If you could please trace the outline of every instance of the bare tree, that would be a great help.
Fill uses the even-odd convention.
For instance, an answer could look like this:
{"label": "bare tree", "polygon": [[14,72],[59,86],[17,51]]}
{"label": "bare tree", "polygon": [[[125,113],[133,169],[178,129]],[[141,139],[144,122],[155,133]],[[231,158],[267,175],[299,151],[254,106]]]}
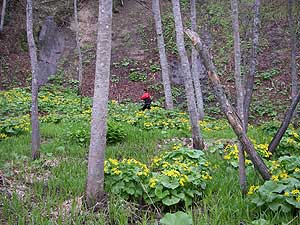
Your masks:
{"label": "bare tree", "polygon": [[288,0],[288,15],[289,27],[291,38],[290,45],[291,43],[291,72],[292,86],[291,97],[292,95],[292,100],[295,98],[298,92],[298,81],[297,70],[296,55],[297,43],[296,28],[294,20],[293,11],[293,6],[294,0]]}
{"label": "bare tree", "polygon": [[83,75],[82,68],[82,57],[80,45],[79,35],[80,31],[78,19],[78,13],[77,0],[74,0],[74,16],[75,24],[76,40],[78,55],[78,79],[79,83],[78,86],[78,91],[81,96],[82,93],[82,73]]}
{"label": "bare tree", "polygon": [[[194,86],[196,99],[196,103],[198,115],[200,120],[202,120],[204,117],[204,110],[203,97],[200,82],[199,70],[197,61],[198,59],[198,54],[193,45],[192,48],[191,59],[191,63],[192,71],[191,69]],[[197,25],[196,14],[196,2],[195,0],[191,0],[190,2],[191,12],[191,29],[196,32]]]}
{"label": "bare tree", "polygon": [[271,177],[270,172],[264,162],[257,153],[253,145],[250,140],[247,136],[244,130],[242,122],[240,118],[237,114],[227,98],[217,74],[216,68],[212,60],[212,58],[208,50],[199,37],[196,33],[190,30],[186,30],[185,32],[192,41],[194,45],[199,52],[201,57],[208,72],[208,77],[212,83],[215,95],[219,102],[223,111],[226,115],[227,119],[235,133],[240,142],[244,145],[245,149],[249,156],[251,160],[260,173],[264,180],[269,180]]}
{"label": "bare tree", "polygon": [[203,139],[201,135],[199,126],[198,121],[198,117],[196,107],[194,90],[193,85],[191,72],[184,41],[184,37],[182,20],[181,15],[179,0],[172,0],[173,15],[174,17],[176,33],[176,41],[179,54],[184,78],[185,90],[187,98],[187,102],[190,120],[192,131],[193,144],[195,149],[204,149],[204,144]]}
{"label": "bare tree", "polygon": [[[241,73],[241,61],[240,38],[239,30],[238,7],[238,1],[236,0],[231,0],[232,14],[233,31],[234,39],[234,48],[235,70],[235,81],[237,101],[237,108],[238,116],[240,117],[244,131],[246,131],[244,121],[244,90],[243,81]],[[244,152],[243,147],[240,142],[239,147],[239,171],[240,185],[243,193],[245,194],[247,191],[246,177],[245,166],[245,156]]]}
{"label": "bare tree", "polygon": [[91,136],[88,163],[88,170],[86,192],[86,198],[88,206],[91,207],[104,198],[104,161],[105,155],[104,155],[106,144],[107,118],[107,114],[110,70],[111,58],[111,46],[112,24],[112,0],[99,0],[98,34],[97,41],[97,47],[96,66],[95,77],[94,92],[92,112],[91,129]]}
{"label": "bare tree", "polygon": [[152,0],[152,8],[154,16],[156,30],[157,36],[158,47],[159,51],[160,61],[162,72],[162,77],[164,88],[165,100],[167,109],[173,109],[173,101],[172,97],[171,86],[168,68],[168,63],[165,48],[164,39],[163,35],[161,18],[159,0]]}
{"label": "bare tree", "polygon": [[3,0],[2,9],[1,14],[0,29],[0,33],[3,32],[4,23],[6,10],[6,2],[7,4],[6,0]]}
{"label": "bare tree", "polygon": [[27,33],[27,39],[29,50],[31,62],[32,80],[32,96],[31,115],[32,137],[32,146],[31,144],[32,152],[32,159],[34,160],[40,157],[40,152],[39,154],[40,140],[39,122],[38,113],[38,67],[37,52],[33,34],[33,31],[32,0],[27,0],[26,16]]}
{"label": "bare tree", "polygon": [[250,106],[253,90],[254,82],[254,78],[256,73],[257,61],[258,48],[259,40],[259,33],[260,13],[260,0],[255,0],[255,3],[253,8],[254,12],[252,32],[252,46],[250,62],[250,69],[249,74],[245,82],[245,86],[244,107],[244,111],[245,109],[244,117],[245,125],[247,131],[248,122],[249,118]]}

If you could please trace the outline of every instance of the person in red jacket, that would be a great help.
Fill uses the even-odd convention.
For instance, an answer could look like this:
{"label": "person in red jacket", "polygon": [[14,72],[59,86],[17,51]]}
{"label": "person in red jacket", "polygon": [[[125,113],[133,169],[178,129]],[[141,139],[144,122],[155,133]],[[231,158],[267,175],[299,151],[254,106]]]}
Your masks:
{"label": "person in red jacket", "polygon": [[149,109],[151,108],[151,104],[152,100],[150,95],[147,90],[148,89],[144,89],[144,94],[139,98],[144,101],[144,105],[142,109],[144,111],[145,109]]}

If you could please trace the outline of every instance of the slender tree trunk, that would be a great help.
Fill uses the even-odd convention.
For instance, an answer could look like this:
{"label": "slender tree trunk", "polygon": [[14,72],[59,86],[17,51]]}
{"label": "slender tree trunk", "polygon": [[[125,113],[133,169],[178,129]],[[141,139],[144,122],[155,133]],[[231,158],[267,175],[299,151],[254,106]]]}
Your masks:
{"label": "slender tree trunk", "polygon": [[6,10],[6,2],[7,4],[6,0],[3,0],[3,2],[1,14],[0,29],[0,33],[3,32],[4,23]]}
{"label": "slender tree trunk", "polygon": [[[203,98],[200,81],[199,70],[198,66],[197,59],[198,54],[193,45],[192,47],[192,51],[191,55],[192,57],[191,62],[192,70],[192,74],[194,86],[196,99],[196,103],[198,115],[200,120],[203,120],[204,118],[204,109]],[[191,10],[191,29],[196,32],[197,25],[196,14],[196,4],[195,0],[191,0],[190,2]]]}
{"label": "slender tree trunk", "polygon": [[31,115],[32,137],[32,146],[31,144],[32,152],[32,159],[34,160],[38,158],[39,158],[40,152],[39,154],[40,140],[39,122],[38,113],[38,67],[37,52],[33,34],[32,0],[27,0],[26,16],[27,34],[27,39],[29,50],[31,62],[32,80],[32,98]]}
{"label": "slender tree trunk", "polygon": [[176,41],[179,54],[181,62],[184,79],[186,96],[187,96],[187,102],[190,120],[192,131],[193,144],[195,149],[204,149],[204,144],[203,139],[201,135],[199,126],[198,121],[198,117],[196,107],[194,90],[193,85],[191,72],[186,50],[185,48],[183,28],[179,0],[172,0],[173,13],[175,22],[176,36]]}
{"label": "slender tree trunk", "polygon": [[246,91],[244,101],[244,108],[245,112],[244,114],[244,118],[246,129],[247,131],[249,117],[250,109],[250,105],[253,91],[255,72],[256,74],[257,58],[259,39],[259,33],[260,13],[260,0],[255,0],[254,9],[253,27],[252,40],[252,47],[250,63],[250,69],[249,74],[246,81],[246,85],[245,87]]}
{"label": "slender tree trunk", "polygon": [[293,117],[293,115],[298,104],[300,99],[300,92],[298,92],[298,93],[293,100],[292,104],[291,105],[287,111],[284,119],[281,125],[276,134],[273,138],[268,148],[269,151],[273,153],[280,142],[288,127]]}
{"label": "slender tree trunk", "polygon": [[185,30],[186,33],[192,41],[194,45],[199,52],[204,62],[204,66],[205,66],[208,72],[208,76],[213,85],[214,93],[220,104],[232,128],[236,134],[240,142],[244,145],[245,149],[249,156],[251,160],[258,170],[263,178],[264,180],[269,180],[271,176],[267,167],[264,162],[260,157],[255,150],[253,145],[250,140],[247,136],[244,130],[242,122],[240,118],[235,111],[226,96],[224,92],[223,88],[219,79],[216,72],[216,69],[212,61],[212,58],[208,50],[202,42],[199,37],[196,33],[190,30]]}
{"label": "slender tree trunk", "polygon": [[106,144],[107,118],[107,110],[109,86],[109,82],[111,58],[112,13],[112,0],[99,0],[99,9],[98,28],[97,47],[96,66],[95,77],[94,92],[92,113],[91,130],[91,136],[88,163],[88,171],[86,193],[88,207],[91,207],[104,198],[104,163],[105,155],[104,155]]}
{"label": "slender tree trunk", "polygon": [[293,4],[294,0],[288,0],[288,16],[289,26],[291,38],[291,43],[290,41],[291,47],[291,72],[292,86],[291,97],[292,95],[292,100],[295,98],[298,92],[298,85],[297,68],[296,57],[297,41],[295,25],[293,13]]}
{"label": "slender tree trunk", "polygon": [[77,0],[74,0],[74,16],[75,24],[76,36],[76,40],[78,55],[78,80],[79,82],[78,87],[78,91],[81,96],[82,94],[82,73],[83,75],[82,68],[82,57],[80,45],[79,35],[80,31],[78,19],[78,13]]}
{"label": "slender tree trunk", "polygon": [[[231,0],[233,27],[234,43],[234,48],[235,70],[235,82],[236,88],[237,104],[237,108],[238,116],[240,117],[244,131],[246,131],[246,127],[244,122],[244,88],[243,81],[241,73],[241,61],[240,38],[239,30],[238,7],[238,1],[236,0]],[[244,195],[248,192],[247,191],[246,174],[245,169],[245,156],[243,147],[241,143],[239,143],[239,176],[241,189]]]}
{"label": "slender tree trunk", "polygon": [[159,53],[162,72],[162,77],[164,89],[165,98],[166,106],[167,109],[173,109],[173,102],[171,89],[171,85],[168,68],[168,63],[165,48],[164,39],[163,35],[161,18],[160,11],[160,5],[159,0],[152,0],[152,8],[154,16],[157,38]]}

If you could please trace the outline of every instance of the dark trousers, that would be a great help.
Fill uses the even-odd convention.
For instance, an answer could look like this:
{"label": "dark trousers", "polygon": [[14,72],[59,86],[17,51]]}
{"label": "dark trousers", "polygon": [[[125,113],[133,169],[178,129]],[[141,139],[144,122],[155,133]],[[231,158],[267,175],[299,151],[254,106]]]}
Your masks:
{"label": "dark trousers", "polygon": [[142,109],[143,112],[145,109],[151,109],[151,104],[147,103],[145,103]]}

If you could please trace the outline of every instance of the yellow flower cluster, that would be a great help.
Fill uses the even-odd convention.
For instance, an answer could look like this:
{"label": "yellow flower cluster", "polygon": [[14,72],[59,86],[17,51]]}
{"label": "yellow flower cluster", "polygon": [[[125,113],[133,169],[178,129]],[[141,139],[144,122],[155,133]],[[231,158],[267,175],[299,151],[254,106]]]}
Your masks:
{"label": "yellow flower cluster", "polygon": [[226,145],[225,149],[224,150],[225,156],[223,158],[226,160],[234,159],[238,159],[238,151],[239,153],[238,149],[237,144],[233,144],[235,145]]}
{"label": "yellow flower cluster", "polygon": [[173,170],[168,170],[161,172],[165,175],[171,177],[175,177],[175,178],[180,176],[180,172],[176,171],[178,170],[171,169]]}
{"label": "yellow flower cluster", "polygon": [[211,180],[212,178],[207,171],[202,171],[202,176],[201,174],[202,179],[207,180]]}
{"label": "yellow flower cluster", "polygon": [[255,191],[259,189],[259,186],[252,185],[252,187],[251,185],[247,194],[249,195],[253,195]]}
{"label": "yellow flower cluster", "polygon": [[149,182],[149,186],[152,188],[156,188],[155,187],[157,184],[158,179],[154,178],[150,178]]}

